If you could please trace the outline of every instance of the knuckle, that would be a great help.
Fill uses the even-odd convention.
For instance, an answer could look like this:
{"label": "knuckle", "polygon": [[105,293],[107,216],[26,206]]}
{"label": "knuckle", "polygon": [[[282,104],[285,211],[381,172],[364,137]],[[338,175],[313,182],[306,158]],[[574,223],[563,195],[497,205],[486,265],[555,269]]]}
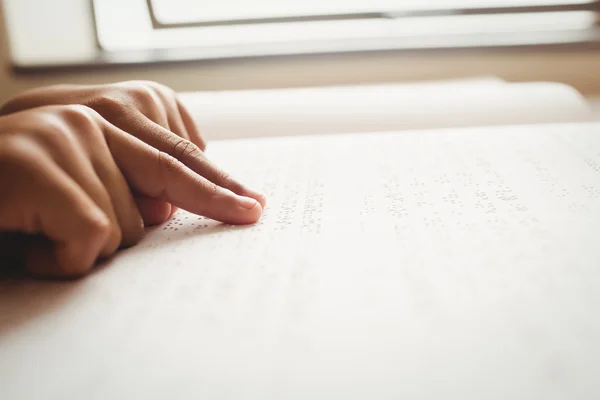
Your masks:
{"label": "knuckle", "polygon": [[79,104],[71,104],[65,105],[56,106],[58,111],[67,118],[71,118],[76,120],[85,118],[89,117],[88,115],[89,107]]}
{"label": "knuckle", "polygon": [[124,107],[129,110],[134,109],[140,112],[152,120],[156,122],[156,115],[160,114],[161,106],[162,104],[157,92],[150,86],[142,81],[129,81],[118,85],[113,96],[121,100],[121,111]]}
{"label": "knuckle", "polygon": [[156,95],[151,86],[143,83],[139,83],[132,86],[129,90],[130,94],[139,102],[142,104],[147,105],[155,104],[157,99],[156,100]]}
{"label": "knuckle", "polygon": [[108,217],[103,214],[99,216],[90,216],[85,220],[86,228],[86,232],[90,239],[107,239],[111,233],[112,229],[111,223]]}
{"label": "knuckle", "polygon": [[127,103],[122,97],[112,93],[105,93],[94,99],[88,103],[90,107],[101,114],[106,113],[117,113],[127,107]]}
{"label": "knuckle", "polygon": [[176,97],[176,93],[174,90],[167,86],[153,81],[147,81],[146,84],[153,89],[167,97],[177,98]]}
{"label": "knuckle", "polygon": [[41,113],[35,116],[35,128],[28,133],[29,138],[31,142],[36,144],[37,148],[46,153],[59,154],[66,150],[68,151],[73,149],[75,142],[74,138],[68,123],[60,114],[50,110],[50,112]]}
{"label": "knuckle", "polygon": [[193,143],[186,139],[178,138],[173,146],[172,153],[171,153],[175,158],[180,159],[184,159],[190,157],[196,158],[202,156],[201,150]]}
{"label": "knuckle", "polygon": [[92,110],[85,106],[81,105],[68,105],[49,110],[48,115],[41,121],[43,128],[36,132],[37,136],[56,151],[62,151],[66,149],[72,149],[82,144],[76,140],[79,136],[89,140],[98,137],[102,132]]}
{"label": "knuckle", "polygon": [[70,116],[74,118],[79,118],[83,116],[88,116],[90,108],[88,106],[80,104],[70,104],[64,105],[57,106],[65,115]]}
{"label": "knuckle", "polygon": [[114,223],[109,230],[108,236],[106,244],[100,254],[103,257],[107,257],[115,253],[121,245],[123,237],[121,229]]}
{"label": "knuckle", "polygon": [[75,105],[67,105],[61,107],[61,112],[64,117],[73,125],[79,128],[96,128],[97,124],[96,118],[97,114],[94,110],[89,107],[84,105],[77,104]]}
{"label": "knuckle", "polygon": [[[111,230],[111,225],[108,217],[101,213],[94,213],[94,215],[89,215],[83,218],[84,229],[81,239],[85,242],[89,243],[106,242]],[[89,273],[92,268],[94,263],[81,262],[80,258],[69,258],[68,260],[64,260],[61,266],[61,276],[69,278],[77,278],[82,277]]]}
{"label": "knuckle", "polygon": [[[31,152],[35,145],[30,138],[19,136],[11,136],[13,135],[1,138],[0,143],[0,163],[5,166],[18,167],[27,164],[31,161],[33,153]],[[9,170],[13,168],[8,168]]]}

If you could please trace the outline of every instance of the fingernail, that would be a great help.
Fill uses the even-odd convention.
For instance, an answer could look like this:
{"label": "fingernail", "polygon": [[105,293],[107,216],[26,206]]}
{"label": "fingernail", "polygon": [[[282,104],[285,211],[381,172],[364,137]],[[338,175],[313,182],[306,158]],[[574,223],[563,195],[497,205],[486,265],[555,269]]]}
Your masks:
{"label": "fingernail", "polygon": [[241,196],[237,196],[240,204],[244,209],[250,210],[254,209],[258,204],[258,202],[254,199],[247,197]]}
{"label": "fingernail", "polygon": [[250,195],[258,201],[261,205],[264,208],[266,204],[266,196],[263,194],[259,192],[254,190],[248,189],[248,194]]}

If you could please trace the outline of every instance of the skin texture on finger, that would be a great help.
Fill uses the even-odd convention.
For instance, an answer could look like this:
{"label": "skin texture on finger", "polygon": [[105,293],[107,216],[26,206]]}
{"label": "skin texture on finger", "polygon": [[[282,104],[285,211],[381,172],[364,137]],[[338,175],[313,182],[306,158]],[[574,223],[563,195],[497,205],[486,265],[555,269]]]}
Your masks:
{"label": "skin texture on finger", "polygon": [[159,84],[151,84],[152,88],[160,99],[165,111],[166,118],[169,126],[160,125],[168,129],[179,137],[190,140],[190,136],[180,114],[176,100],[175,94],[169,89]]}
{"label": "skin texture on finger", "polygon": [[95,110],[108,121],[117,126],[121,126],[124,121],[140,114],[157,124],[170,131],[170,128],[167,106],[164,102],[162,96],[153,86],[160,86],[152,82],[138,81],[126,81],[107,85],[100,85],[94,86],[92,95],[84,104]]}
{"label": "skin texture on finger", "polygon": [[204,151],[206,147],[206,143],[190,113],[174,92],[166,86],[151,81],[127,81],[104,85],[57,85],[29,90],[18,95],[11,99],[0,108],[0,116],[31,108],[47,105],[55,105],[80,104],[89,106],[102,114],[108,120],[117,126],[120,116],[130,114],[126,111],[137,110],[154,122],[172,131],[176,134],[191,141]]}
{"label": "skin texture on finger", "polygon": [[144,233],[144,224],[133,197],[131,190],[111,154],[101,129],[101,116],[91,109],[87,110],[83,111],[89,114],[89,119],[85,116],[73,121],[73,130],[80,133],[76,138],[79,142],[80,146],[86,150],[92,167],[109,196],[122,236],[120,247],[129,247],[140,241]]}
{"label": "skin texture on finger", "polygon": [[36,88],[25,91],[10,99],[0,107],[0,115],[6,115],[24,110],[47,105],[74,104],[81,104],[80,99],[84,97],[89,90],[89,86],[79,85],[55,85],[55,86]]}
{"label": "skin texture on finger", "polygon": [[143,86],[142,92],[148,92],[148,97],[139,102],[144,105],[146,109],[151,110],[148,114],[144,113],[148,118],[165,129],[172,131],[171,122],[169,118],[169,113],[168,104],[165,103],[164,100],[159,92],[153,88],[148,86]]}
{"label": "skin texture on finger", "polygon": [[[188,139],[202,152],[206,147],[206,143],[189,111],[172,90],[154,82],[133,81],[106,85],[62,85],[30,91],[10,101],[3,110],[7,112],[14,112],[15,110],[51,104],[86,104],[102,114],[104,118],[144,141],[148,141],[155,129],[145,130],[152,127],[150,123],[163,128],[158,141],[164,144],[160,150],[175,156],[179,150],[186,159],[182,161],[192,169],[217,185],[224,187],[240,195],[256,198],[264,208],[266,202],[265,197],[259,193],[243,186],[212,165],[206,166],[206,158],[194,157],[186,142],[177,142],[178,138]],[[148,144],[157,148],[156,141]],[[135,121],[147,122],[140,124]]]}
{"label": "skin texture on finger", "polygon": [[[94,129],[100,137],[103,133],[84,113],[84,106],[69,106],[67,107],[46,107],[40,110],[42,122],[46,122],[49,127],[47,135],[52,137],[46,149],[52,156],[55,163],[61,167],[86,193],[110,220],[110,236],[100,254],[105,257],[112,255],[120,247],[122,239],[122,233],[119,221],[114,208],[111,196],[97,174],[84,147],[82,147],[81,135],[86,140],[95,140]],[[101,152],[101,147],[96,151]]]}
{"label": "skin texture on finger", "polygon": [[[179,159],[197,173],[218,185],[226,188],[240,195],[254,198],[260,202],[263,208],[267,202],[263,195],[240,184],[212,165],[207,163],[206,157],[196,156],[192,153],[202,153],[206,146],[197,126],[187,109],[172,90],[153,82],[132,81],[106,85],[62,85],[32,90],[9,101],[5,108],[5,112],[12,112],[18,109],[53,104],[84,104],[98,111],[105,119],[129,133],[169,154],[177,157],[179,152],[183,159]],[[165,128],[173,124],[178,135]],[[190,140],[182,143],[180,139],[186,137],[185,131]],[[196,146],[191,147],[186,144],[190,142]],[[172,105],[173,98],[177,107]],[[156,95],[157,91],[164,95]],[[180,126],[179,120],[184,124]]]}
{"label": "skin texture on finger", "polygon": [[260,193],[246,187],[232,178],[226,173],[215,166],[197,146],[190,142],[177,136],[155,123],[143,117],[138,119],[128,119],[120,128],[137,137],[142,141],[162,152],[171,155],[195,172],[218,186],[225,188],[241,196],[250,197],[258,201],[262,207],[266,207],[266,197]]}
{"label": "skin texture on finger", "polygon": [[102,119],[99,115],[87,107],[78,105],[50,106],[39,107],[32,111],[14,113],[4,118],[5,122],[3,126],[17,125],[21,137],[29,137],[41,146],[45,152],[83,188],[111,220],[112,233],[103,255],[112,255],[117,248],[133,244],[139,241],[143,235],[143,223],[126,182],[111,155],[102,132],[95,118]]}
{"label": "skin texture on finger", "polygon": [[[43,277],[78,277],[88,272],[93,266],[110,236],[110,220],[78,184],[74,181],[49,157],[30,143],[26,143],[27,151],[17,150],[18,158],[0,166],[2,185],[11,196],[0,210],[0,230],[43,234],[49,240],[27,243],[25,266],[32,274]],[[12,173],[6,172],[6,165]]]}
{"label": "skin texture on finger", "polygon": [[120,247],[129,247],[139,242],[142,238],[144,234],[144,222],[128,185],[120,170],[112,158],[112,154],[104,155],[104,160],[94,161],[94,168],[100,180],[105,187],[111,199],[114,211],[121,230],[122,236]]}
{"label": "skin texture on finger", "polygon": [[194,172],[174,158],[154,148],[111,125],[106,125],[109,146],[114,157],[130,184],[136,192],[152,198],[167,201],[190,212],[201,215],[220,221],[233,224],[248,224],[255,223],[260,217],[262,213],[262,206],[254,199],[237,195],[230,191],[214,184]]}
{"label": "skin texture on finger", "polygon": [[206,141],[203,137],[196,123],[191,114],[185,105],[181,101],[177,96],[176,99],[177,106],[179,113],[188,133],[189,138],[192,142],[199,147],[201,151],[205,151],[207,146]]}

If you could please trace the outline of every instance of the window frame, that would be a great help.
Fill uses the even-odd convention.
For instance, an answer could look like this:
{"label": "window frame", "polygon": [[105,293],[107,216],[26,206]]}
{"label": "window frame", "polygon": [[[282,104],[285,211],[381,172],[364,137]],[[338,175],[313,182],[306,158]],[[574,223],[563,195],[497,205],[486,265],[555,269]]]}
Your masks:
{"label": "window frame", "polygon": [[[264,21],[251,20],[239,22],[223,21],[212,23],[166,25],[159,22],[153,12],[151,0],[91,0],[94,12],[97,44],[103,53],[103,58],[110,63],[191,61],[240,58],[308,55],[388,51],[419,51],[467,49],[564,47],[581,46],[596,48],[600,47],[600,28],[597,17],[600,13],[600,0],[582,4],[498,8],[425,11],[406,12],[395,16],[394,20],[405,24],[419,20],[427,21],[463,18],[522,18],[526,16],[556,16],[562,13],[572,15],[587,13],[591,22],[580,29],[551,30],[520,32],[503,32],[472,35],[459,34],[451,37],[443,33],[411,37],[387,37],[383,36],[346,39],[340,38],[341,32],[370,30],[376,32],[392,21],[388,15],[359,14],[354,16],[340,15],[323,18],[285,20],[275,19]],[[272,36],[281,37],[277,32],[289,32],[292,26],[298,28],[303,26],[309,37],[316,30],[337,32],[338,36],[332,35],[314,36],[309,40],[282,40],[270,42],[260,41],[243,43],[247,38]],[[181,39],[201,37],[192,33],[202,32],[214,40],[203,44],[190,43],[184,46],[185,40],[161,40],[174,33],[180,34],[185,31],[190,32]],[[227,32],[238,29],[255,34],[243,34],[228,41],[214,39],[227,37]],[[124,11],[123,5],[126,1],[137,6]],[[126,42],[136,35],[137,39]]]}
{"label": "window frame", "polygon": [[157,0],[145,0],[148,13],[154,29],[165,29],[185,27],[198,27],[249,24],[264,24],[284,22],[300,22],[325,20],[380,18],[400,18],[438,16],[445,15],[449,16],[458,14],[467,15],[510,14],[542,12],[581,11],[593,11],[600,12],[600,0],[574,0],[582,3],[546,4],[538,4],[522,6],[499,6],[483,8],[479,7],[453,7],[434,9],[427,8],[401,11],[379,11],[329,14],[325,15],[309,15],[282,17],[228,19],[208,21],[171,23],[161,21],[157,13],[153,2]]}

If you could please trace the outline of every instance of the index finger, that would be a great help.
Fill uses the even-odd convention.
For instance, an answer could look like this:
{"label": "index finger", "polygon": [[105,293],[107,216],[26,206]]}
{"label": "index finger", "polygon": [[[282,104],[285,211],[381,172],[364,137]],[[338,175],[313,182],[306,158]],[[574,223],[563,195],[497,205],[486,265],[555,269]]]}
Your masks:
{"label": "index finger", "polygon": [[152,147],[131,135],[126,134],[118,128],[107,123],[105,128],[108,143],[115,160],[134,190],[148,197],[167,201],[187,211],[226,223],[237,224],[248,224],[255,223],[260,217],[262,213],[262,207],[255,199],[238,195],[229,190],[215,184],[193,171],[173,157]]}

